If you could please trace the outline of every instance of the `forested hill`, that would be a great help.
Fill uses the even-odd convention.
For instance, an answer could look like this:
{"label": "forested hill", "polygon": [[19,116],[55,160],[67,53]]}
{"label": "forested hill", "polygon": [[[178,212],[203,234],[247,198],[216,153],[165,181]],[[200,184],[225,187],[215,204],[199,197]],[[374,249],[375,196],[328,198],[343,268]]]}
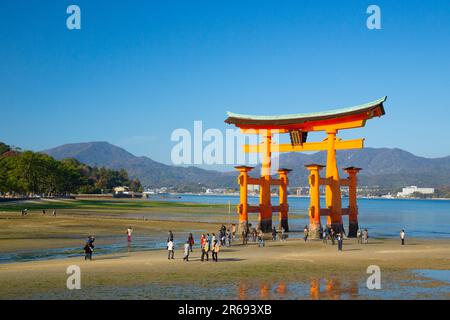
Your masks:
{"label": "forested hill", "polygon": [[20,149],[12,148],[6,144],[0,142],[0,195],[5,195],[6,193],[20,195],[32,194],[47,195],[66,195],[72,193],[102,193],[111,192],[114,187],[119,186],[127,186],[134,191],[141,191],[142,187],[138,178],[130,179],[125,169],[115,170],[109,168],[92,166],[87,165],[73,158],[69,158],[57,160],[46,154],[29,151],[22,152]]}

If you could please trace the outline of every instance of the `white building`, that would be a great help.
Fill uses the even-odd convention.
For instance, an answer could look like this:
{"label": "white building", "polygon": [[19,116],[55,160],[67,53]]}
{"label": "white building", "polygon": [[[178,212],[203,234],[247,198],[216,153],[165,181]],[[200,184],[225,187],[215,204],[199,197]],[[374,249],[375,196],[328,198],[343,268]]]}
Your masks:
{"label": "white building", "polygon": [[419,188],[416,186],[410,186],[402,189],[402,192],[398,192],[397,195],[397,197],[408,197],[414,194],[414,193],[429,194],[433,194],[434,192],[434,188]]}

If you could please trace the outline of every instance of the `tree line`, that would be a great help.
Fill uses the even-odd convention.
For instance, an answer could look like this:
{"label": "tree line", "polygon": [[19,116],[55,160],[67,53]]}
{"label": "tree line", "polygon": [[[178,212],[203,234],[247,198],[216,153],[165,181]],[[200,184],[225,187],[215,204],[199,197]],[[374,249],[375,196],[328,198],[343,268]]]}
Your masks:
{"label": "tree line", "polygon": [[102,193],[108,193],[112,191],[114,187],[121,186],[128,186],[133,192],[142,192],[142,187],[139,179],[130,179],[125,169],[113,170],[102,167],[92,167],[73,159],[56,160],[50,156],[45,154],[28,151],[22,152],[7,145],[0,142],[0,193],[3,195],[7,194],[60,196],[75,193],[87,193],[91,194]]}

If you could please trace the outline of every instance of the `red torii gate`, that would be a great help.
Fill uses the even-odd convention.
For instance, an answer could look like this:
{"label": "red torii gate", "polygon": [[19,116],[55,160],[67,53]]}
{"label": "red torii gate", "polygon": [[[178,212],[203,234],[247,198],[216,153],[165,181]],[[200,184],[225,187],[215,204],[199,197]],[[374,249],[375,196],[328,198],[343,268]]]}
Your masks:
{"label": "red torii gate", "polygon": [[[313,164],[306,166],[310,173],[310,183],[311,201],[309,210],[310,220],[310,231],[312,237],[319,237],[320,221],[320,216],[327,216],[328,223],[334,230],[339,231],[343,230],[342,215],[349,215],[350,223],[348,235],[355,236],[358,228],[356,196],[357,174],[361,168],[350,167],[344,169],[350,176],[346,179],[340,179],[336,161],[336,150],[353,149],[363,148],[364,139],[359,139],[344,141],[337,137],[338,130],[357,128],[365,126],[366,120],[385,115],[383,104],[388,97],[384,97],[375,101],[354,107],[315,113],[272,116],[263,116],[245,115],[228,112],[228,117],[225,122],[239,127],[244,134],[258,134],[263,136],[263,142],[258,145],[244,145],[244,153],[262,153],[262,165],[260,178],[251,178],[248,174],[252,167],[242,166],[235,167],[240,173],[238,180],[240,187],[240,203],[237,208],[239,215],[239,229],[248,230],[248,212],[259,212],[259,219],[258,228],[265,232],[269,232],[272,228],[272,212],[279,212],[280,228],[288,229],[287,176],[289,169],[278,169],[279,179],[272,178],[270,173],[271,165],[271,152],[278,152],[327,151],[326,177],[321,179],[319,172],[324,166]],[[260,186],[259,206],[248,206],[247,184],[255,184]],[[280,191],[280,206],[272,206],[270,196],[270,185],[279,185]],[[312,131],[322,131],[326,133],[326,138],[320,142],[306,142],[307,134]],[[272,142],[273,133],[289,133],[291,144],[277,144]],[[340,186],[349,186],[349,208],[342,208]],[[326,185],[326,208],[320,208],[319,185]]]}

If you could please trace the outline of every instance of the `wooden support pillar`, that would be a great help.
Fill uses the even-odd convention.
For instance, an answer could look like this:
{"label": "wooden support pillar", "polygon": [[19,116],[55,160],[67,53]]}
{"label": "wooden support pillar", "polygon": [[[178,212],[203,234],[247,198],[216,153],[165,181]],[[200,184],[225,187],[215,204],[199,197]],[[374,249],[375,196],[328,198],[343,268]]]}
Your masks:
{"label": "wooden support pillar", "polygon": [[359,227],[358,222],[358,217],[357,194],[357,175],[361,168],[351,167],[343,168],[349,176],[348,178],[349,184],[348,182],[349,192],[349,206],[348,210],[349,214],[349,222],[348,237],[357,237],[357,231]]}
{"label": "wooden support pillar", "polygon": [[327,131],[327,154],[326,177],[330,182],[326,187],[326,204],[327,208],[331,209],[331,215],[327,219],[328,224],[337,232],[343,231],[342,212],[340,182],[338,170],[336,160],[336,136],[337,130],[331,129]]}
{"label": "wooden support pillar", "polygon": [[319,279],[311,279],[310,284],[310,298],[313,300],[317,300],[319,299],[320,287],[320,283]]}
{"label": "wooden support pillar", "polygon": [[310,195],[309,218],[310,218],[309,233],[310,237],[314,239],[320,239],[320,231],[321,227],[320,216],[320,174],[319,172],[324,166],[316,164],[312,164],[304,166],[310,171],[309,179],[310,191]]}
{"label": "wooden support pillar", "polygon": [[259,201],[260,209],[258,223],[258,228],[264,232],[270,232],[272,229],[272,217],[270,181],[271,177],[270,175],[271,167],[271,152],[272,136],[270,130],[266,130],[263,135],[262,150],[262,164],[260,182],[260,196]]}
{"label": "wooden support pillar", "polygon": [[288,214],[289,208],[287,198],[288,193],[287,191],[288,183],[289,183],[287,175],[291,170],[290,169],[286,169],[282,168],[284,169],[279,169],[278,172],[280,178],[279,193],[279,229],[283,228],[287,232],[289,231],[288,220]]}
{"label": "wooden support pillar", "polygon": [[240,173],[238,177],[238,183],[240,187],[240,202],[237,208],[237,212],[239,216],[238,231],[240,235],[243,231],[248,231],[248,186],[249,178],[248,174],[254,167],[242,166],[238,166],[234,168],[236,168]]}

